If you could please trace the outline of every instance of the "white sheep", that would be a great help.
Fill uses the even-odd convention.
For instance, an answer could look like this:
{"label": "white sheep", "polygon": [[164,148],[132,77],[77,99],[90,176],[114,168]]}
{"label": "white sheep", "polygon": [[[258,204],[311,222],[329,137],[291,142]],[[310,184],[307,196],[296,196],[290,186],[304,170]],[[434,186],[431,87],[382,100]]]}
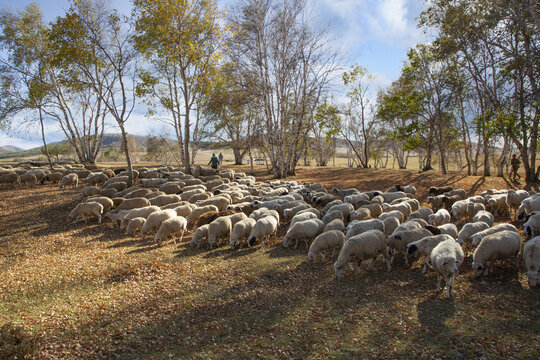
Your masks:
{"label": "white sheep", "polygon": [[540,236],[537,236],[525,243],[522,253],[526,268],[530,287],[535,287],[540,279]]}
{"label": "white sheep", "polygon": [[236,223],[233,227],[231,233],[229,244],[233,250],[238,247],[240,242],[247,239],[251,232],[256,222],[256,220],[252,218],[246,218]]}
{"label": "white sheep", "polygon": [[224,211],[225,211],[228,205],[230,205],[231,201],[231,200],[226,198],[226,197],[219,195],[221,196],[216,196],[203,201],[197,202],[196,205],[200,207],[208,206],[209,205],[213,205],[217,207],[219,212]]}
{"label": "white sheep", "polygon": [[432,214],[433,214],[433,210],[429,208],[423,207],[415,211],[410,214],[409,217],[410,220],[419,218],[425,220],[427,223],[428,219],[428,216]]}
{"label": "white sheep", "polygon": [[399,191],[412,194],[413,195],[415,195],[417,190],[416,189],[414,186],[410,185],[397,185],[395,186],[390,188],[386,190],[387,194],[389,192],[395,192]]}
{"label": "white sheep", "polygon": [[474,234],[487,229],[489,228],[489,224],[479,221],[481,222],[467,223],[461,228],[461,229],[458,234],[458,236],[456,240],[460,245],[463,245],[471,240],[471,236]]}
{"label": "white sheep", "polygon": [[197,228],[194,234],[190,243],[191,247],[196,245],[198,249],[206,239],[208,235],[209,224],[205,224]]}
{"label": "white sheep", "polygon": [[181,200],[180,196],[175,194],[169,194],[171,195],[164,194],[166,195],[162,195],[152,198],[150,201],[151,205],[161,206],[165,206],[169,204],[180,202]]}
{"label": "white sheep", "polygon": [[157,232],[154,237],[154,241],[158,242],[158,246],[161,246],[161,242],[171,236],[173,237],[174,244],[176,244],[176,236],[180,235],[179,241],[181,242],[183,238],[184,233],[187,227],[187,220],[183,217],[177,216],[166,220],[162,222]]}
{"label": "white sheep", "polygon": [[208,212],[219,212],[218,208],[214,205],[207,205],[205,206],[198,207],[194,209],[193,209],[191,213],[186,219],[188,222],[188,228],[192,227],[195,223],[196,224],[200,217],[204,214]]}
{"label": "white sheep", "polygon": [[80,220],[84,220],[86,223],[88,218],[94,216],[98,218],[98,223],[101,223],[101,216],[103,213],[103,207],[100,203],[94,202],[84,202],[86,203],[81,203],[76,206],[69,214],[69,218],[75,218],[74,223]]}
{"label": "white sheep", "polygon": [[357,204],[362,201],[369,201],[370,199],[368,195],[363,193],[358,193],[360,194],[354,194],[346,196],[345,196],[343,201],[346,203],[350,203],[351,204],[356,208],[358,206],[354,206]]}
{"label": "white sheep", "polygon": [[443,207],[444,203],[444,195],[439,195],[435,196],[429,196],[428,195],[426,203],[431,204],[433,211],[436,211]]}
{"label": "white sheep", "polygon": [[129,221],[126,228],[125,235],[135,235],[136,232],[141,231],[146,221],[146,219],[142,217],[137,217],[129,220]]}
{"label": "white sheep", "polygon": [[506,195],[506,203],[510,209],[514,210],[514,215],[516,215],[518,207],[520,206],[523,201],[524,200],[529,197],[529,193],[527,191],[523,190],[518,190],[510,189]]}
{"label": "white sheep", "polygon": [[428,223],[431,225],[435,226],[439,226],[450,222],[450,213],[445,209],[439,209],[437,212],[428,216]]}
{"label": "white sheep", "polygon": [[450,211],[454,219],[458,220],[458,221],[468,216],[468,204],[469,204],[468,200],[460,200],[455,202],[452,206]]}
{"label": "white sheep", "polygon": [[530,215],[524,225],[523,224],[524,232],[528,238],[536,237],[536,236],[540,235],[540,214],[539,212],[535,212]]}
{"label": "white sheep", "polygon": [[370,216],[374,218],[376,218],[382,214],[383,212],[381,204],[375,203],[371,204],[369,204],[361,206],[359,209],[366,209],[370,211]]}
{"label": "white sheep", "polygon": [[415,222],[421,225],[421,227],[424,227],[428,225],[427,221],[423,220],[425,219],[417,218],[409,218],[408,222]]}
{"label": "white sheep", "polygon": [[[309,259],[313,261],[321,254],[322,257],[323,251],[331,249],[335,252],[336,249],[340,249],[343,245],[345,241],[345,236],[343,232],[338,230],[328,230],[330,231],[325,231],[316,237],[312,243],[309,248],[308,255]],[[334,255],[332,253],[332,258]]]}
{"label": "white sheep", "polygon": [[142,229],[142,240],[145,240],[145,235],[153,231],[157,231],[160,227],[163,222],[171,218],[178,217],[175,211],[171,209],[166,210],[161,210],[151,213],[148,217]]}
{"label": "white sheep", "polygon": [[390,203],[395,200],[398,199],[402,198],[406,198],[408,197],[406,193],[402,191],[395,191],[397,192],[392,192],[380,193],[379,196],[381,196],[384,200],[385,203]]}
{"label": "white sheep", "polygon": [[394,230],[390,235],[401,231],[410,230],[421,228],[424,228],[419,223],[412,221],[407,221],[395,228]]}
{"label": "white sheep", "polygon": [[229,239],[232,229],[231,217],[227,216],[223,216],[216,219],[209,224],[208,235],[208,239],[207,237],[208,244],[211,248],[219,245],[219,241],[223,239]]}
{"label": "white sheep", "polygon": [[384,232],[386,236],[390,236],[400,225],[400,221],[395,217],[389,217],[383,220],[384,228]]}
{"label": "white sheep", "polygon": [[432,233],[426,229],[422,228],[415,228],[417,229],[405,230],[396,232],[388,237],[386,240],[387,245],[392,251],[392,255],[391,262],[392,264],[397,253],[402,253],[405,258],[405,262],[407,266],[409,265],[407,253],[407,244],[421,239],[427,236],[432,236]]}
{"label": "white sheep", "polygon": [[284,215],[284,219],[287,221],[293,218],[298,212],[312,208],[310,205],[306,204],[300,204],[292,208],[284,209],[283,213]]}
{"label": "white sheep", "polygon": [[92,197],[85,200],[84,202],[96,202],[100,203],[103,207],[103,212],[106,213],[110,211],[114,206],[114,204],[113,200],[107,197],[103,197],[99,196],[100,197]]}
{"label": "white sheep", "polygon": [[294,240],[295,243],[295,248],[297,248],[299,239],[305,242],[307,248],[312,240],[324,230],[325,224],[324,222],[318,219],[311,219],[296,223],[289,228],[285,236],[282,241],[282,245],[285,247],[289,247]]}
{"label": "white sheep", "polygon": [[469,201],[469,199],[467,199],[468,203],[468,211],[467,209],[469,219],[472,220],[475,215],[479,212],[481,211],[485,211],[485,207],[483,203],[477,203]]}
{"label": "white sheep", "polygon": [[259,238],[262,247],[264,245],[265,241],[271,237],[276,235],[277,231],[278,223],[276,219],[272,216],[268,216],[257,220],[252,229],[248,237],[248,246],[252,247]]}
{"label": "white sheep", "polygon": [[345,218],[342,212],[338,210],[332,210],[328,212],[322,217],[322,221],[326,224],[327,224],[336,219],[339,219],[344,220]]}
{"label": "white sheep", "polygon": [[540,211],[540,196],[536,195],[528,198],[524,200],[523,201],[521,205],[518,209],[517,214],[516,216],[517,220],[522,220],[529,214],[536,211]]}
{"label": "white sheep", "polygon": [[502,260],[514,257],[515,259],[520,251],[521,243],[521,238],[519,234],[512,231],[505,230],[484,237],[476,249],[473,255],[473,260],[472,267],[476,277],[480,277],[482,274],[486,275],[492,271],[491,263],[496,260]]}
{"label": "white sheep", "polygon": [[398,219],[400,223],[404,221],[404,216],[402,212],[398,210],[393,210],[391,211],[382,213],[378,218],[379,220],[383,221],[387,218],[390,217],[394,217]]}
{"label": "white sheep", "polygon": [[425,226],[425,228],[431,232],[434,235],[446,234],[451,236],[455,240],[458,236],[458,229],[456,225],[452,223],[446,223],[448,224],[444,224],[437,227],[430,225]]}
{"label": "white sheep", "polygon": [[430,255],[433,249],[441,242],[447,240],[454,240],[450,235],[446,234],[440,234],[438,235],[428,236],[416,241],[407,244],[407,255],[412,256],[417,250],[420,256],[424,256],[423,267],[421,273],[425,274],[428,265],[431,267],[430,260]]}
{"label": "white sheep", "polygon": [[343,219],[347,219],[349,215],[349,213],[355,210],[352,204],[346,203],[342,203],[344,204],[337,204],[329,208],[327,214],[333,211],[337,211],[336,210],[341,212],[343,216]]}
{"label": "white sheep", "polygon": [[151,206],[151,205],[149,200],[143,197],[134,197],[136,198],[132,198],[123,200],[121,204],[116,207],[115,211],[117,212],[121,210],[129,210]]}
{"label": "white sheep", "polygon": [[464,254],[459,244],[452,239],[441,241],[431,252],[430,257],[430,262],[437,276],[437,292],[441,290],[440,284],[442,279],[446,281],[446,298],[450,298],[453,285],[453,280],[463,260]]}
{"label": "white sheep", "polygon": [[162,210],[157,206],[149,206],[145,207],[129,210],[126,212],[124,217],[122,220],[121,228],[124,228],[128,222],[135,218],[141,217],[142,218],[146,219],[151,214],[157,211],[158,211]]}
{"label": "white sheep", "polygon": [[310,212],[311,213],[315,214],[317,218],[321,219],[321,214],[319,210],[315,208],[312,208],[308,209],[299,211],[296,215],[300,215],[301,214]]}
{"label": "white sheep", "polygon": [[337,230],[343,232],[345,228],[345,224],[344,224],[343,220],[339,219],[335,219],[326,225],[323,232],[325,232],[333,230]]}
{"label": "white sheep", "polygon": [[517,233],[519,233],[518,232],[517,228],[513,225],[508,223],[501,223],[503,224],[498,224],[485,230],[476,233],[472,235],[471,234],[472,245],[473,247],[477,247],[483,237],[493,234],[500,231],[506,230],[513,231]]}
{"label": "white sheep", "polygon": [[484,211],[480,211],[475,215],[474,216],[472,220],[474,222],[482,221],[488,224],[489,226],[493,226],[494,220],[494,216],[490,212],[483,210]]}
{"label": "white sheep", "polygon": [[371,212],[366,208],[359,208],[355,210],[350,212],[348,217],[348,221],[359,220],[363,220],[369,218],[371,218]]}
{"label": "white sheep", "polygon": [[311,219],[317,219],[317,217],[314,213],[310,212],[306,212],[304,213],[298,214],[294,216],[291,220],[290,225],[289,227],[293,226],[296,222],[299,222]]}
{"label": "white sheep", "polygon": [[265,214],[271,210],[265,207],[263,207],[255,210],[249,215],[249,217],[254,219],[257,221],[267,215]]}
{"label": "white sheep", "polygon": [[388,212],[398,210],[396,211],[400,211],[403,215],[403,219],[407,219],[411,212],[411,206],[406,202],[400,202],[400,203],[393,205],[392,205],[385,203],[382,206],[384,212]]}
{"label": "white sheep", "polygon": [[366,270],[369,270],[373,265],[378,255],[382,254],[386,262],[387,271],[391,271],[391,267],[388,250],[384,233],[378,230],[370,230],[353,236],[346,241],[345,242],[342,247],[338,258],[334,264],[334,270],[337,278],[341,277],[350,261],[356,264],[356,269],[355,273],[359,273],[360,269],[359,266],[363,260],[372,258],[372,261]]}
{"label": "white sheep", "polygon": [[460,199],[465,199],[467,196],[466,190],[464,189],[454,189],[450,191],[444,193],[445,196],[458,196],[462,198]]}
{"label": "white sheep", "polygon": [[349,228],[346,234],[346,241],[353,236],[357,235],[369,230],[378,230],[384,233],[384,229],[385,230],[383,221],[377,219],[367,220],[359,221]]}
{"label": "white sheep", "polygon": [[78,175],[76,173],[72,173],[64,176],[61,181],[59,187],[59,189],[63,189],[69,185],[71,185],[75,188],[78,187],[78,183],[79,179]]}
{"label": "white sheep", "polygon": [[490,210],[494,215],[502,217],[507,217],[509,214],[509,207],[507,203],[506,202],[506,194],[500,194],[496,195],[493,195],[489,197],[486,203],[486,208]]}

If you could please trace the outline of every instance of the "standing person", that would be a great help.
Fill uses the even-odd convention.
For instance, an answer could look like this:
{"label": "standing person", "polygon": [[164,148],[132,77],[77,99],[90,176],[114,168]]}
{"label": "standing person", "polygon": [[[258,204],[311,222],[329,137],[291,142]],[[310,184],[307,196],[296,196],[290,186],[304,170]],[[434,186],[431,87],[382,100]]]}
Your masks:
{"label": "standing person", "polygon": [[223,162],[223,155],[220,151],[219,157],[219,161],[220,167],[222,166]]}
{"label": "standing person", "polygon": [[212,169],[216,169],[218,168],[219,160],[216,156],[214,152],[208,164],[209,165],[211,165]]}
{"label": "standing person", "polygon": [[515,154],[512,155],[511,163],[512,169],[510,175],[511,178],[513,174],[513,181],[516,181],[516,177],[517,175],[520,179],[521,177],[518,173],[519,168],[521,163],[519,159],[515,156],[517,155]]}

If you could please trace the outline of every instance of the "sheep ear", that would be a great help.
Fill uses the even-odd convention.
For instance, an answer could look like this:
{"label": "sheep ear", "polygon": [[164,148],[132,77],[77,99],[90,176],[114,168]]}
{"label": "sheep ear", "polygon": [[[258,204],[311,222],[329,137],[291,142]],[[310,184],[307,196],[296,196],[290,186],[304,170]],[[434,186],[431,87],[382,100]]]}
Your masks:
{"label": "sheep ear", "polygon": [[395,235],[395,239],[397,240],[401,240],[401,236],[399,235]]}

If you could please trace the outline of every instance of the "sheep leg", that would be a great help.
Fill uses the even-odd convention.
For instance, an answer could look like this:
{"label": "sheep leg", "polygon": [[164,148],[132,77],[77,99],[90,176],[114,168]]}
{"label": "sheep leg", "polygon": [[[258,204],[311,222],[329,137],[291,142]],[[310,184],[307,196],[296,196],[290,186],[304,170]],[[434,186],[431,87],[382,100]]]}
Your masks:
{"label": "sheep leg", "polygon": [[356,264],[355,275],[359,275],[361,270],[361,267],[360,267],[362,260],[358,260],[358,262]]}
{"label": "sheep leg", "polygon": [[450,298],[451,297],[451,293],[453,286],[453,280],[454,274],[452,273],[448,275],[446,281],[446,287],[447,289],[446,294],[446,298]]}
{"label": "sheep leg", "polygon": [[180,240],[180,244],[182,242],[185,230],[186,229],[182,230]]}
{"label": "sheep leg", "polygon": [[409,265],[408,256],[406,252],[404,253],[405,263],[407,267],[411,266]]}
{"label": "sheep leg", "polygon": [[436,292],[439,292],[441,289],[440,285],[441,281],[441,275],[437,273],[437,287]]}
{"label": "sheep leg", "polygon": [[423,275],[425,274],[427,270],[427,266],[429,261],[428,257],[426,257],[423,262],[423,268],[421,272],[422,276]]}
{"label": "sheep leg", "polygon": [[373,266],[376,260],[376,257],[374,257],[366,269],[366,271],[369,271]]}
{"label": "sheep leg", "polygon": [[98,224],[100,224],[102,220],[102,218],[100,214],[99,213],[97,214],[98,220]]}

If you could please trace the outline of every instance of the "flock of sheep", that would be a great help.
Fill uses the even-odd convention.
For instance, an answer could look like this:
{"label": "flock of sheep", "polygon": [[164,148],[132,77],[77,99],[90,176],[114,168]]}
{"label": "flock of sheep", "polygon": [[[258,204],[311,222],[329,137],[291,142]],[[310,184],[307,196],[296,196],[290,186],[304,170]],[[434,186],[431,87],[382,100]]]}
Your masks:
{"label": "flock of sheep", "polygon": [[[404,256],[406,264],[420,256],[424,256],[422,274],[430,267],[437,274],[437,291],[441,286],[441,280],[445,281],[447,298],[451,296],[454,276],[468,253],[472,250],[472,269],[477,277],[488,274],[494,261],[523,257],[531,288],[539,281],[540,255],[540,196],[523,190],[491,190],[468,198],[465,190],[448,187],[430,188],[427,202],[431,207],[420,207],[420,202],[414,198],[416,190],[413,186],[395,186],[385,191],[374,190],[362,192],[354,188],[326,190],[321,184],[290,181],[257,182],[254,177],[231,170],[219,171],[196,166],[192,175],[170,167],[134,170],[135,186],[127,187],[127,171],[105,169],[95,173],[77,166],[57,167],[54,172],[41,168],[0,168],[0,184],[16,185],[58,182],[61,189],[82,183],[81,202],[68,214],[75,222],[95,217],[100,224],[105,218],[131,236],[141,232],[142,239],[154,233],[154,240],[159,246],[171,237],[182,241],[185,232],[192,232],[191,246],[219,247],[227,242],[233,250],[243,246],[254,247],[258,242],[262,248],[277,240],[278,224],[288,224],[288,229],[280,244],[286,248],[303,243],[309,248],[308,256],[312,261],[331,252],[338,255],[333,268],[339,278],[352,262],[358,271],[361,261],[371,259],[369,269],[379,255],[383,257],[389,272],[396,255]],[[494,224],[495,218],[510,220],[512,215],[522,223],[527,240],[524,246],[516,227],[509,223]]]}

